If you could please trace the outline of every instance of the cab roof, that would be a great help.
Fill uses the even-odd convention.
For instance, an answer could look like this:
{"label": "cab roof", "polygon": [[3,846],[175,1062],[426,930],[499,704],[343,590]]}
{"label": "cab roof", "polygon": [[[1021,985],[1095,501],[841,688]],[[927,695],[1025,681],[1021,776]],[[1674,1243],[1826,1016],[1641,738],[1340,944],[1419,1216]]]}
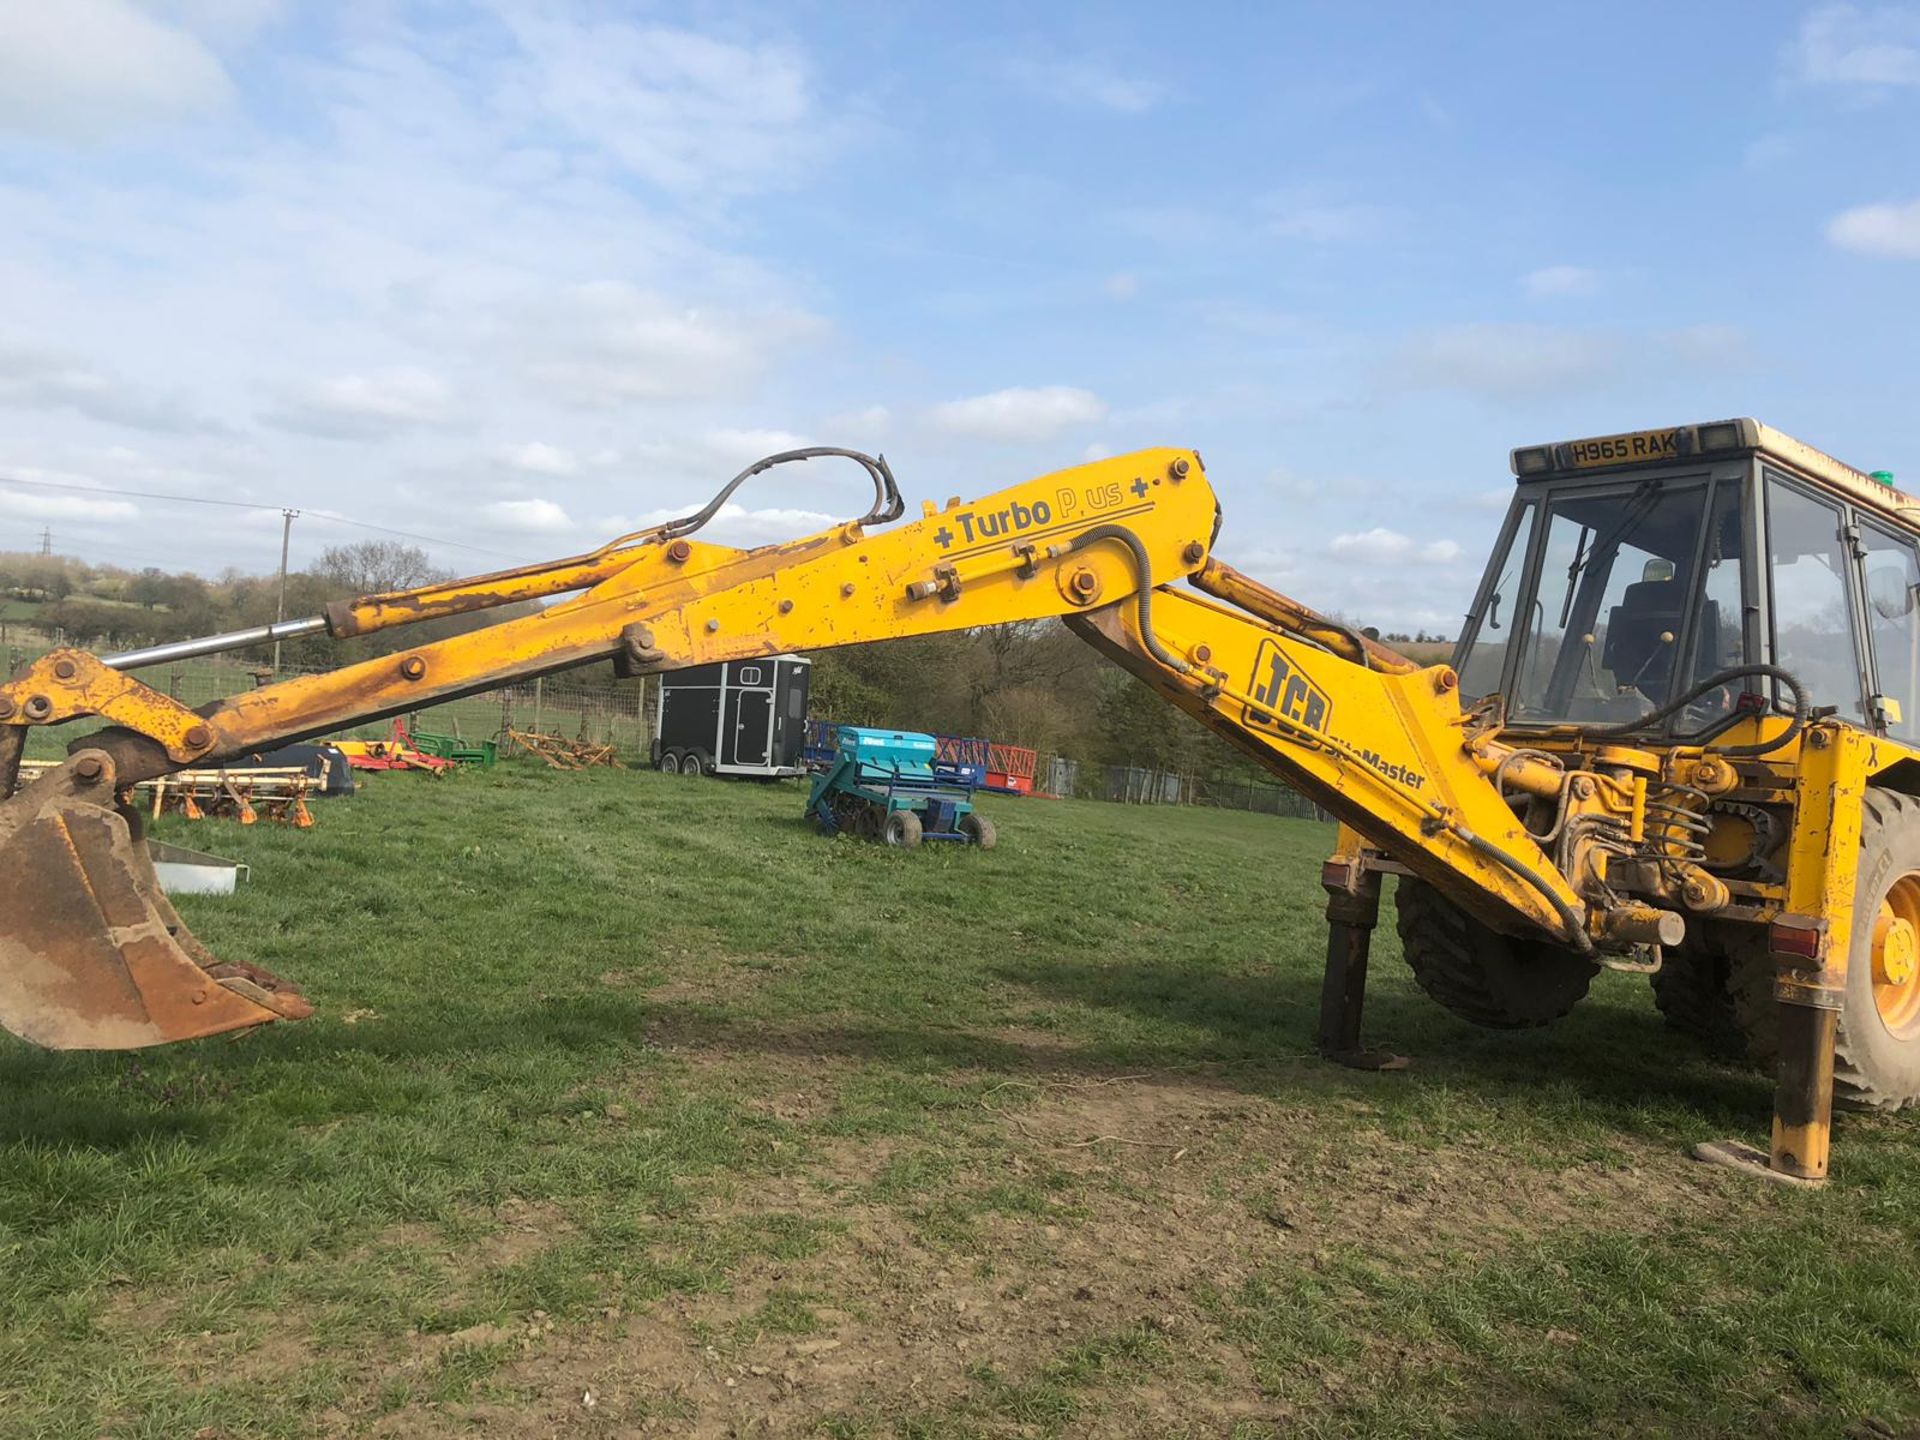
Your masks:
{"label": "cab roof", "polygon": [[1521,483],[1590,472],[1696,463],[1703,458],[1747,453],[1761,455],[1860,504],[1896,517],[1911,529],[1920,519],[1920,501],[1813,447],[1750,417],[1515,448],[1509,457],[1513,472]]}

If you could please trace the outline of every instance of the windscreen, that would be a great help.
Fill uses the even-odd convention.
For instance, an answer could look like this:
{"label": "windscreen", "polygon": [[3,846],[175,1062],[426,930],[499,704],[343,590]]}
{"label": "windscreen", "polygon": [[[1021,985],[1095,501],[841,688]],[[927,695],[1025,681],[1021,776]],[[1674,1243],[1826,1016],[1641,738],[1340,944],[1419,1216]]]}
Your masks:
{"label": "windscreen", "polygon": [[[1634,488],[1559,497],[1548,503],[1543,555],[1533,602],[1520,621],[1522,651],[1508,718],[1517,723],[1549,721],[1608,723],[1634,720],[1666,702],[1673,690],[1678,642],[1684,633],[1692,575],[1705,516],[1706,486],[1647,482]],[[1738,515],[1731,527],[1737,575]]]}

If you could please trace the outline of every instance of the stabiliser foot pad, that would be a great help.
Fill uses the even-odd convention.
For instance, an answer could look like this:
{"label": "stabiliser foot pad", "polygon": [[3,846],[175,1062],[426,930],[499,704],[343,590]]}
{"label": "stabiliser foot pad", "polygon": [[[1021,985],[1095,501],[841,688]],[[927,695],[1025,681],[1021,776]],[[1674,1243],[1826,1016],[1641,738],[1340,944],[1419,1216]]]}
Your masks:
{"label": "stabiliser foot pad", "polygon": [[1737,1140],[1697,1143],[1689,1152],[1694,1159],[1732,1169],[1755,1178],[1783,1186],[1802,1188],[1822,1188],[1826,1179],[1794,1176],[1773,1168],[1767,1153]]}

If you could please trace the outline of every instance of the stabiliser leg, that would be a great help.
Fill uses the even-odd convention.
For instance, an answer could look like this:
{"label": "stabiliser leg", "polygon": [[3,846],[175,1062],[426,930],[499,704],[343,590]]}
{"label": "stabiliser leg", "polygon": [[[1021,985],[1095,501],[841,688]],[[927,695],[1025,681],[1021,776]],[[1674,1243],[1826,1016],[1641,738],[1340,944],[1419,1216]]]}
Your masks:
{"label": "stabiliser leg", "polygon": [[1823,1182],[1828,1172],[1834,1080],[1834,1044],[1838,1015],[1833,1009],[1786,1003],[1781,1004],[1781,1045],[1771,1143],[1771,1168],[1781,1174],[1809,1182]]}
{"label": "stabiliser leg", "polygon": [[[1784,1000],[1779,1001],[1780,1045],[1770,1155],[1734,1141],[1711,1142],[1694,1147],[1695,1158],[1727,1166],[1782,1184],[1813,1187],[1824,1185],[1828,1173],[1834,1081],[1834,1045],[1839,1011],[1826,1005]],[[1796,991],[1807,991],[1798,975],[1792,982]]]}
{"label": "stabiliser leg", "polygon": [[1369,1052],[1361,1047],[1361,1029],[1371,937],[1379,917],[1381,874],[1365,867],[1358,858],[1335,857],[1322,867],[1322,885],[1327,891],[1328,944],[1316,1043],[1323,1057],[1350,1068],[1369,1070],[1404,1069],[1406,1058],[1386,1052]]}

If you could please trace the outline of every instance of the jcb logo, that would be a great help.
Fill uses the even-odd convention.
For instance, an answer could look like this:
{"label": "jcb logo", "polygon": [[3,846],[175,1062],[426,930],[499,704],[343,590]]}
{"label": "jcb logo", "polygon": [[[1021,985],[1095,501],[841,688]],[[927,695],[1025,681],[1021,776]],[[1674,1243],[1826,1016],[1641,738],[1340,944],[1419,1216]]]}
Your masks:
{"label": "jcb logo", "polygon": [[1275,726],[1274,715],[1316,731],[1325,732],[1330,721],[1331,703],[1327,695],[1271,640],[1265,640],[1257,656],[1254,670],[1252,696],[1262,709],[1249,708],[1247,722],[1253,725]]}

